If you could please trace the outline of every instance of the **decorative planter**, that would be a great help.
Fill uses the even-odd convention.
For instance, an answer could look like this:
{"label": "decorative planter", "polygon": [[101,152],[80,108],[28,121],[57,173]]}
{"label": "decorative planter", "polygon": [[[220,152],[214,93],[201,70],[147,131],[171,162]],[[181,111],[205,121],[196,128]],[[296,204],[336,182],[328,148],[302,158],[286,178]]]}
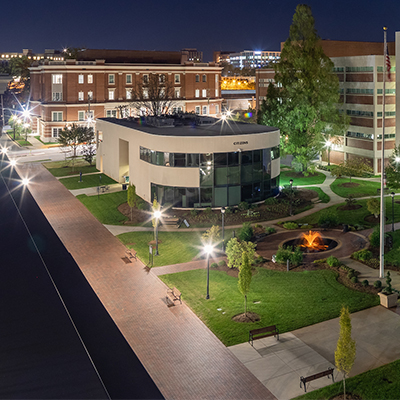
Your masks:
{"label": "decorative planter", "polygon": [[388,308],[394,307],[397,306],[398,296],[398,294],[396,293],[392,293],[394,294],[387,295],[383,293],[378,293],[378,294],[380,298],[380,304],[385,307]]}

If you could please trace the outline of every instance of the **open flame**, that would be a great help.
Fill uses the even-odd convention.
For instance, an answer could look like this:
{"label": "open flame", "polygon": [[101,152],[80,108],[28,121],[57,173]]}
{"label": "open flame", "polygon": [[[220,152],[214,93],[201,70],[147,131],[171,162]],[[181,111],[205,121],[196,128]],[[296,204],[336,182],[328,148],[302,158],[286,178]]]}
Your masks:
{"label": "open flame", "polygon": [[321,236],[319,232],[314,232],[310,230],[308,233],[309,234],[305,233],[302,234],[300,246],[307,249],[308,250],[321,251],[327,249],[328,245],[325,245]]}

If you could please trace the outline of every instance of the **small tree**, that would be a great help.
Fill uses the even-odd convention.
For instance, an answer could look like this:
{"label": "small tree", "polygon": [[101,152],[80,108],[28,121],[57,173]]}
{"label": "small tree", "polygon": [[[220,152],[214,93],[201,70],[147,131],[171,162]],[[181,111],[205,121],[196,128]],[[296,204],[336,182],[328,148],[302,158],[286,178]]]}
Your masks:
{"label": "small tree", "polygon": [[60,144],[61,151],[65,152],[69,151],[73,151],[72,162],[72,168],[74,171],[74,161],[77,156],[77,150],[80,145],[84,143],[89,134],[88,130],[91,130],[91,128],[84,127],[73,124],[72,127],[66,127],[61,131],[59,132],[58,141]]}
{"label": "small tree", "polygon": [[360,158],[356,158],[354,159],[350,159],[346,160],[333,168],[332,167],[331,174],[334,176],[339,177],[344,176],[348,176],[351,182],[351,177],[362,177],[366,173],[372,173],[372,169],[369,164],[364,161]]}
{"label": "small tree", "polygon": [[245,315],[247,315],[247,295],[250,289],[250,286],[252,277],[251,264],[247,254],[245,250],[244,252],[243,250],[241,263],[239,267],[238,282],[239,291],[244,295],[245,301]]}
{"label": "small tree", "polygon": [[385,168],[385,172],[387,181],[388,188],[389,187],[393,189],[399,189],[400,187],[400,145],[396,147],[395,147],[391,156],[389,159],[389,165]]}
{"label": "small tree", "polygon": [[205,233],[202,236],[202,240],[205,244],[206,243],[214,244],[218,242],[220,238],[220,227],[217,225],[213,225],[211,228],[207,229]]}
{"label": "small tree", "polygon": [[351,328],[352,330],[350,315],[348,307],[342,306],[339,323],[340,323],[340,329],[339,338],[337,343],[337,347],[335,353],[335,361],[336,367],[339,371],[343,373],[344,393],[344,400],[346,397],[345,379],[348,375],[353,367],[356,355],[356,344],[355,340],[351,336]]}
{"label": "small tree", "polygon": [[89,127],[91,128],[85,128],[84,134],[84,138],[83,142],[84,144],[82,152],[84,160],[89,163],[90,167],[92,165],[96,151],[96,140],[93,128]]}
{"label": "small tree", "polygon": [[378,217],[380,213],[380,203],[379,199],[375,198],[371,198],[367,201],[367,205],[368,211],[370,211],[373,215],[374,213],[375,218],[379,218]]}
{"label": "small tree", "polygon": [[246,252],[250,263],[252,263],[256,256],[255,248],[257,244],[251,243],[253,242],[239,241],[236,237],[229,240],[226,247],[226,252],[228,260],[228,268],[235,268],[239,269],[242,261],[242,256],[243,252]]}
{"label": "small tree", "polygon": [[135,187],[131,182],[128,187],[127,194],[127,202],[130,208],[130,219],[132,222],[132,211],[135,206],[136,206],[137,198]]}

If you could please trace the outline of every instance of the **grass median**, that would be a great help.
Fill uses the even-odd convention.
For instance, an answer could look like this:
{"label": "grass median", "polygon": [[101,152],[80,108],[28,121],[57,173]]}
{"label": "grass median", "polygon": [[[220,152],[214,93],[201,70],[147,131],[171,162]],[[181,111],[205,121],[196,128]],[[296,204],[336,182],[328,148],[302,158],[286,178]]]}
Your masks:
{"label": "grass median", "polygon": [[177,287],[182,293],[182,297],[190,307],[225,345],[229,346],[247,341],[249,330],[276,324],[281,332],[286,332],[334,318],[339,316],[342,304],[348,305],[351,313],[380,304],[378,296],[350,290],[336,281],[336,272],[327,270],[296,272],[289,272],[273,271],[258,267],[258,272],[253,276],[248,297],[248,310],[257,313],[262,319],[256,323],[239,323],[232,320],[233,316],[244,312],[244,298],[238,290],[238,279],[220,271],[210,270],[210,299],[206,301],[206,270],[196,270],[159,276],[170,287]]}
{"label": "grass median", "polygon": [[281,170],[280,177],[280,185],[282,186],[290,184],[290,179],[293,179],[293,185],[296,186],[310,185],[317,184],[321,184],[325,181],[326,177],[322,172],[316,172],[306,177],[296,172],[292,169],[285,169]]}
{"label": "grass median", "polygon": [[72,175],[79,175],[80,171],[82,171],[82,174],[86,174],[95,172],[99,172],[95,165],[89,165],[86,161],[81,158],[76,158],[73,166],[71,165],[72,161],[68,160],[69,161],[61,161],[49,162],[43,163],[43,166],[47,168],[52,175],[56,177],[62,177]]}
{"label": "grass median", "polygon": [[[114,184],[118,182],[104,174],[100,173],[98,174],[94,174],[86,175],[82,176],[82,182],[80,182],[80,178],[76,176],[77,177],[73,177],[61,178],[59,181],[69,190],[81,189],[100,186],[109,185]],[[125,201],[127,195],[125,191]]]}
{"label": "grass median", "polygon": [[339,196],[343,197],[347,197],[351,195],[355,197],[377,196],[377,191],[380,187],[380,182],[368,181],[365,180],[351,179],[351,183],[349,178],[337,178],[330,186],[332,191]]}

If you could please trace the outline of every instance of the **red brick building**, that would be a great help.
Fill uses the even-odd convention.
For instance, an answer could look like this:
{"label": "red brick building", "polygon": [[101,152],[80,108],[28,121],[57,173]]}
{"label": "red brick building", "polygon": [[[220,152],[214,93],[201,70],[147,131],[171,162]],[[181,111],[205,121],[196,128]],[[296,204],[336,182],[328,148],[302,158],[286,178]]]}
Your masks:
{"label": "red brick building", "polygon": [[[51,61],[47,60],[31,68],[31,107],[34,117],[33,130],[37,132],[43,141],[54,141],[59,131],[68,123],[85,123],[89,117],[95,118],[106,117],[125,117],[134,115],[135,111],[128,106],[132,102],[131,91],[139,80],[146,80],[151,73],[167,76],[174,84],[175,98],[173,111],[192,112],[202,115],[220,116],[222,102],[220,87],[221,68],[213,63],[195,63],[187,61],[188,56],[187,52],[163,52],[112,50],[86,50],[78,54],[77,60]],[[118,106],[127,106],[124,115],[120,115]]]}

